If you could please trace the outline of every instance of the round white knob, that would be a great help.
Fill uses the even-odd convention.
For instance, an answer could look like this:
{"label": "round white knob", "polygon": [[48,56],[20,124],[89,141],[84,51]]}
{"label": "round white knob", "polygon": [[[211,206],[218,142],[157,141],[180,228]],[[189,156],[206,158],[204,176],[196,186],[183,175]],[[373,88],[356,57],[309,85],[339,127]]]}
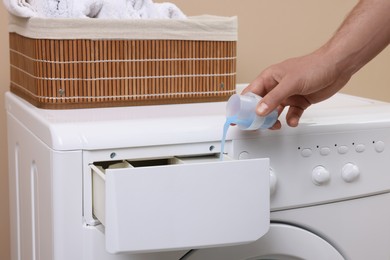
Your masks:
{"label": "round white knob", "polygon": [[248,152],[247,151],[243,151],[239,154],[238,159],[240,160],[249,159],[250,157]]}
{"label": "round white knob", "polygon": [[271,168],[270,170],[270,194],[273,194],[275,192],[277,183],[277,177],[273,170]]}
{"label": "round white knob", "polygon": [[354,181],[359,178],[360,172],[359,167],[352,163],[347,163],[347,165],[346,163],[342,169],[342,176],[343,180],[349,183]]}
{"label": "round white knob", "polygon": [[324,167],[322,166],[318,166],[314,168],[312,172],[312,179],[313,183],[317,185],[321,185],[325,184],[330,181],[330,174],[328,170]]}

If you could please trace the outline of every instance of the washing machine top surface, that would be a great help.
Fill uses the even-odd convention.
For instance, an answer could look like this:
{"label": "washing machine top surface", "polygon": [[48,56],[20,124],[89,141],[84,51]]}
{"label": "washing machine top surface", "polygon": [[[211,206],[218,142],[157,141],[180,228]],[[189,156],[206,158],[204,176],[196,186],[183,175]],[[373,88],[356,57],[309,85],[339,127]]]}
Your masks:
{"label": "washing machine top surface", "polygon": [[[9,115],[16,118],[51,148],[58,150],[93,149],[105,149],[115,147],[132,147],[216,141],[221,139],[223,125],[225,121],[225,102],[148,106],[121,107],[89,109],[55,110],[40,109],[9,92],[6,95],[6,108]],[[245,132],[234,127],[230,128],[227,139],[244,138],[260,135],[298,135],[328,131],[344,131],[358,129],[376,128],[390,124],[390,104],[383,102],[341,94],[337,94],[328,100],[312,106],[305,112],[298,127],[292,128],[285,126],[280,130],[274,132],[269,130]],[[280,116],[284,125],[284,114]]]}

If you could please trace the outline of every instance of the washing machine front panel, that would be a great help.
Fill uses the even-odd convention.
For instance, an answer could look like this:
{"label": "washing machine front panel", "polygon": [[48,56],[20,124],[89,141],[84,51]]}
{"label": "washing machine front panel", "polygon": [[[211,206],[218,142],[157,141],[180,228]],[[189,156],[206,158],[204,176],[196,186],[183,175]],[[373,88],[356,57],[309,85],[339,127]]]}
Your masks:
{"label": "washing machine front panel", "polygon": [[271,224],[269,232],[264,236],[255,242],[250,244],[245,245],[220,248],[213,248],[195,251],[186,258],[186,260],[271,260],[308,260],[312,259],[321,260],[344,260],[344,258],[336,248],[320,237],[304,229],[286,224]]}
{"label": "washing machine front panel", "polygon": [[390,250],[389,246],[390,240],[390,211],[388,206],[390,201],[390,193],[383,193],[361,198],[307,207],[278,211],[271,214],[273,221],[284,222],[299,226],[318,235],[336,247],[347,260],[387,259],[390,259]]}

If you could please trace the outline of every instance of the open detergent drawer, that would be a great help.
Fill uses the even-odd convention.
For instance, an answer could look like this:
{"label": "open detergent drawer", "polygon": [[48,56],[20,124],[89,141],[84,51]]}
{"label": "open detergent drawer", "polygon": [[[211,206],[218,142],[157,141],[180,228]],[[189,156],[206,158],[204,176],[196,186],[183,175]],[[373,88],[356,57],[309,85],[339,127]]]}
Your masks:
{"label": "open detergent drawer", "polygon": [[106,250],[111,253],[136,252],[148,252],[230,245],[252,242],[260,238],[269,230],[269,159],[256,159],[235,161],[226,159],[221,162],[218,157],[173,158],[144,161],[123,161],[104,166],[97,164],[91,164],[93,179],[93,213],[105,227]]}

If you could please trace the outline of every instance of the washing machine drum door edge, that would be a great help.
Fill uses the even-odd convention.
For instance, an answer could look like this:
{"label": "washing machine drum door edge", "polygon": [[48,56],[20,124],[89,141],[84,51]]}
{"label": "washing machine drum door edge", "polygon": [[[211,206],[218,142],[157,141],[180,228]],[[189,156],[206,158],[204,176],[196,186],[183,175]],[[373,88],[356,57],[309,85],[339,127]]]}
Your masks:
{"label": "washing machine drum door edge", "polygon": [[264,236],[255,242],[250,244],[226,247],[214,248],[199,250],[195,251],[186,258],[186,260],[204,260],[208,259],[217,260],[257,260],[266,259],[285,260],[289,259],[320,260],[343,260],[345,259],[338,250],[325,240],[315,234],[303,229],[293,226],[285,224],[271,224],[269,232]]}

